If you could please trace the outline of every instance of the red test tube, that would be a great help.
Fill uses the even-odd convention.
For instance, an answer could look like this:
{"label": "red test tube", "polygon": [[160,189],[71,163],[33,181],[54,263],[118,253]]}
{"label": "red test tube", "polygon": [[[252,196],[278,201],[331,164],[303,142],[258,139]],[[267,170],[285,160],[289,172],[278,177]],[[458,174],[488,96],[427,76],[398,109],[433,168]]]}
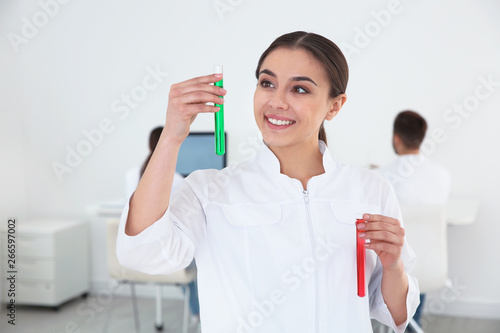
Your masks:
{"label": "red test tube", "polygon": [[357,226],[361,223],[365,223],[365,219],[356,219],[356,246],[357,268],[357,294],[359,297],[363,297],[366,295],[365,280],[365,273],[366,251],[364,245],[366,240],[359,237],[359,233],[363,231],[358,230]]}

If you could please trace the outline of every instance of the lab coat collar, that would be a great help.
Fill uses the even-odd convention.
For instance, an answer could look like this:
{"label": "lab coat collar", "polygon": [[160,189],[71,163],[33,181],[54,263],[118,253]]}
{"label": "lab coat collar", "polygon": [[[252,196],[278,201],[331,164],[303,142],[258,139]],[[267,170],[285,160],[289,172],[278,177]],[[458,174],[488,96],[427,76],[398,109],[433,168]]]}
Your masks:
{"label": "lab coat collar", "polygon": [[[280,174],[281,166],[280,168],[280,163],[276,155],[272,152],[264,141],[261,142],[263,146],[256,158],[260,165],[264,167],[266,171],[272,173],[276,173]],[[330,153],[326,144],[321,140],[319,140],[319,147],[320,151],[323,156],[323,165],[325,173],[329,173],[333,171],[334,161]]]}

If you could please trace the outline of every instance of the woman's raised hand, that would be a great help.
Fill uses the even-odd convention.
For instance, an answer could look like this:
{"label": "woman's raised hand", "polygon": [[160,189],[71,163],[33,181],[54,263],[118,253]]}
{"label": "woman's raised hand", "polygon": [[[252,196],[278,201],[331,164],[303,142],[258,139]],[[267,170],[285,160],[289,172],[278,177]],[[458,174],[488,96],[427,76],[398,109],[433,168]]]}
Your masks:
{"label": "woman's raised hand", "polygon": [[163,132],[173,140],[180,143],[186,138],[189,133],[189,129],[191,124],[199,113],[215,113],[220,109],[213,105],[207,105],[207,103],[224,104],[224,98],[218,97],[227,94],[225,89],[210,84],[216,82],[222,79],[222,74],[212,74],[191,79],[172,85],[170,91],[167,109],[165,129]]}
{"label": "woman's raised hand", "polygon": [[213,105],[207,105],[207,103],[223,104],[224,100],[218,96],[226,95],[226,90],[210,84],[222,80],[222,74],[212,74],[191,79],[172,85],[170,90],[166,116],[166,122],[159,141],[144,173],[130,202],[130,209],[125,229],[127,235],[137,235],[162,217],[170,204],[170,196],[176,165],[178,150],[181,144],[189,133],[189,127],[199,113],[212,113],[217,112],[219,108]]}

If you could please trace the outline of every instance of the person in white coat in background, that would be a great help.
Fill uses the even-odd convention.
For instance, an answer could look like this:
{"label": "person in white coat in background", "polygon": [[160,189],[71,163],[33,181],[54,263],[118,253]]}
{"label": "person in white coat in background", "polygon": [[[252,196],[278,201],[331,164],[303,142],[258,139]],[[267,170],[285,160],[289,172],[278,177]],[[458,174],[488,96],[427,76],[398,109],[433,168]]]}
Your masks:
{"label": "person in white coat in background", "polygon": [[[122,213],[117,246],[118,258],[123,265],[155,274],[172,272],[188,265],[194,256],[197,264],[202,333],[237,332],[372,332],[370,316],[402,333],[418,304],[418,284],[408,273],[415,261],[415,255],[405,240],[397,199],[388,182],[371,171],[338,163],[329,154],[323,122],[334,118],[345,102],[348,77],[348,63],[339,48],[330,40],[317,34],[298,31],[278,37],[261,56],[256,69],[257,85],[254,97],[254,116],[264,142],[255,159],[220,170],[199,170],[187,177],[171,200],[170,194],[178,150],[197,114],[218,112],[218,107],[207,103],[222,104],[227,91],[211,84],[222,79],[222,74],[206,75],[175,84],[170,89],[165,128],[137,189]],[[367,297],[358,297],[356,293],[356,217],[367,221],[358,227],[367,241],[366,275]]]}
{"label": "person in white coat in background", "polygon": [[[388,180],[393,187],[401,205],[445,205],[449,198],[451,183],[451,177],[448,171],[443,167],[435,164],[426,157],[420,150],[421,145],[425,137],[427,129],[427,122],[421,115],[414,111],[406,110],[399,113],[394,120],[393,131],[393,146],[395,153],[399,156],[391,164],[374,170]],[[415,314],[414,319],[420,326],[420,321],[425,299],[425,294],[420,294],[420,304]]]}
{"label": "person in white coat in background", "polygon": [[390,182],[394,189],[401,205],[413,204],[436,205],[444,205],[448,200],[450,192],[451,182],[451,178],[449,172],[443,167],[436,164],[431,161],[420,151],[420,147],[425,137],[427,129],[427,122],[421,115],[414,111],[408,110],[399,113],[394,120],[393,131],[393,146],[395,153],[399,156],[391,164],[374,170],[385,178]]}

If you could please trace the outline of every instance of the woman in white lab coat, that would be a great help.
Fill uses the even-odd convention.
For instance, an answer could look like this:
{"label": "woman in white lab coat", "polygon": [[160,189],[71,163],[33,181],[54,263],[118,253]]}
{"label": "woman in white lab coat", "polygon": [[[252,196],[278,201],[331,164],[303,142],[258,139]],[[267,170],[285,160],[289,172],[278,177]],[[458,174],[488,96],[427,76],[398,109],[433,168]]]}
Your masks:
{"label": "woman in white lab coat", "polygon": [[[187,177],[171,201],[169,195],[179,148],[197,114],[218,112],[218,108],[207,103],[222,104],[226,90],[210,85],[223,77],[216,74],[198,77],[171,86],[164,131],[136,191],[122,214],[116,254],[123,265],[154,274],[169,273],[187,266],[194,257],[197,263],[202,332],[372,332],[370,316],[390,326],[397,332],[403,332],[418,303],[418,285],[407,272],[413,264],[415,256],[405,241],[397,199],[387,182],[370,171],[340,164],[332,158],[327,148],[323,122],[334,118],[345,102],[348,76],[347,62],[338,47],[328,39],[312,33],[296,32],[280,36],[261,56],[256,71],[258,82],[254,97],[254,116],[265,142],[253,160],[221,170],[200,170]],[[355,219],[365,218],[362,236],[368,240],[366,270],[368,294],[363,298],[356,296]]]}

